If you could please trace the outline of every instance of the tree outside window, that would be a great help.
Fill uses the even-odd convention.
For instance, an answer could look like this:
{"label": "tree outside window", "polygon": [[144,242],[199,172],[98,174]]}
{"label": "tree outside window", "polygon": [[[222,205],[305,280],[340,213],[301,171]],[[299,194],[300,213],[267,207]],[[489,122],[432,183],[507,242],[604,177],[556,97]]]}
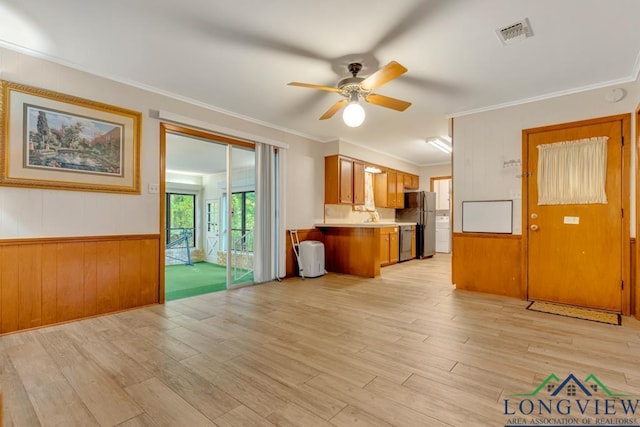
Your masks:
{"label": "tree outside window", "polygon": [[239,192],[233,193],[231,198],[232,216],[231,225],[232,241],[234,245],[234,249],[241,249],[250,252],[254,252],[254,239],[253,232],[255,224],[255,191],[248,191],[246,192]]}
{"label": "tree outside window", "polygon": [[184,236],[185,231],[189,241],[189,247],[196,247],[196,238],[195,219],[196,213],[195,208],[196,204],[195,195],[193,194],[167,193],[166,198],[166,222],[167,226],[166,235],[167,244],[168,244]]}

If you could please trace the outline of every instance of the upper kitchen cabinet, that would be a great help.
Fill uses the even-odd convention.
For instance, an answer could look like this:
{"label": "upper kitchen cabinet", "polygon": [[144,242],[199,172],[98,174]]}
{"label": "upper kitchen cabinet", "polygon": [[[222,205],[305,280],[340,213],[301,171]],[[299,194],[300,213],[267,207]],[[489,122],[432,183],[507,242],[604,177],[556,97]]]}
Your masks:
{"label": "upper kitchen cabinet", "polygon": [[394,207],[400,209],[404,208],[404,188],[405,190],[404,180],[405,174],[401,173],[402,172],[397,172],[396,184],[395,193],[395,203]]}
{"label": "upper kitchen cabinet", "polygon": [[388,181],[389,181],[387,172],[382,172],[374,175],[374,202],[376,207],[381,207],[385,208],[389,207],[390,203],[389,191],[388,186]]}
{"label": "upper kitchen cabinet", "polygon": [[325,157],[325,204],[351,204],[362,205],[365,201],[365,192],[364,163],[359,161],[336,155]]}
{"label": "upper kitchen cabinet", "polygon": [[404,183],[404,189],[411,190],[415,190],[419,189],[419,176],[411,174],[406,174],[405,172],[403,181]]}
{"label": "upper kitchen cabinet", "polygon": [[388,170],[382,173],[375,174],[374,181],[374,188],[375,204],[377,207],[392,208],[404,208],[404,174],[393,170]]}
{"label": "upper kitchen cabinet", "polygon": [[353,205],[364,205],[366,196],[365,195],[365,163],[355,160],[353,162]]}

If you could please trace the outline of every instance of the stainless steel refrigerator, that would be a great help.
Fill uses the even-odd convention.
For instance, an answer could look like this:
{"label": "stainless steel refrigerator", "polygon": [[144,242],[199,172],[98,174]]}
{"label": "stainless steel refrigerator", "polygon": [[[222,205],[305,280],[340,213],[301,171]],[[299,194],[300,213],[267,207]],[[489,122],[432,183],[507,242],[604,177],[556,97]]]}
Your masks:
{"label": "stainless steel refrigerator", "polygon": [[396,209],[396,222],[416,222],[416,258],[420,259],[433,256],[435,253],[435,216],[436,192],[431,192],[418,191],[405,193],[405,209]]}

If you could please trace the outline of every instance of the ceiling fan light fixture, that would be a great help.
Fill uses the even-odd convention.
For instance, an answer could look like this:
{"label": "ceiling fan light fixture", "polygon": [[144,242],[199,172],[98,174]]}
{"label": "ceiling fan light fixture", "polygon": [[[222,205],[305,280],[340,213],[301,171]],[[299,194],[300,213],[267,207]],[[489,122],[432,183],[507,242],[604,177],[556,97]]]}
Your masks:
{"label": "ceiling fan light fixture", "polygon": [[345,124],[350,127],[358,127],[364,122],[365,116],[365,112],[363,107],[359,104],[358,99],[358,92],[352,92],[349,103],[344,109],[342,117]]}

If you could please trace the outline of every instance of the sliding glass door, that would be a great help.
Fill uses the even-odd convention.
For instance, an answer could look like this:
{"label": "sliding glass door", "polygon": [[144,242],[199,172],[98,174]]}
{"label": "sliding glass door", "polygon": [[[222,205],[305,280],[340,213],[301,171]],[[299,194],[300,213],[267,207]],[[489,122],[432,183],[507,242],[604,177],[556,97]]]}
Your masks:
{"label": "sliding glass door", "polygon": [[182,298],[253,283],[254,229],[256,213],[255,208],[255,155],[252,144],[237,146],[223,138],[197,131],[166,125],[164,135],[164,173],[163,236],[165,251],[165,270],[164,274],[165,300]]}
{"label": "sliding glass door", "polygon": [[230,246],[229,257],[230,272],[229,270],[230,287],[243,286],[254,282],[254,254],[255,250],[254,239],[255,218],[256,214],[255,207],[255,155],[253,149],[249,150],[247,148],[231,146],[230,150],[231,175],[231,185],[225,199],[229,204],[227,213],[229,214]]}

